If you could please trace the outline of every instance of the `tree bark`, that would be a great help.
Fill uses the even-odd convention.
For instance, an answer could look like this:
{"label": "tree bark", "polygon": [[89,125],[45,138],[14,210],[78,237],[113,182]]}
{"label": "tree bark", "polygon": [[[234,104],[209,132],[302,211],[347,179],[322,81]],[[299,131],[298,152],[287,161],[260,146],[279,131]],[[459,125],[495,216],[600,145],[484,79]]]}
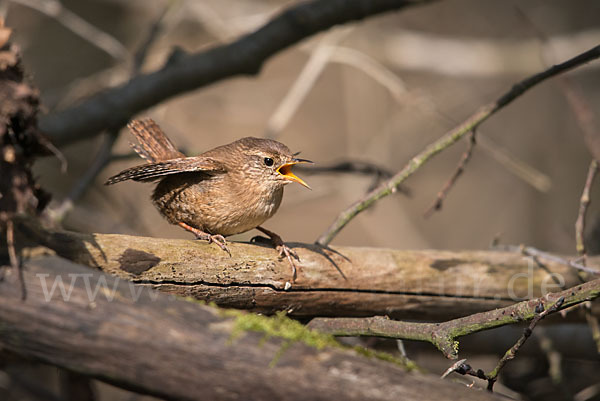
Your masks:
{"label": "tree bark", "polygon": [[[69,232],[48,232],[28,223],[18,225],[27,237],[52,249],[59,255],[78,263],[94,267],[121,278],[166,292],[215,303],[220,306],[269,313],[284,310],[296,317],[386,315],[393,318],[441,321],[505,306],[560,290],[559,282],[568,288],[579,283],[578,275],[572,268],[555,262],[545,262],[543,269],[531,259],[516,253],[489,251],[406,251],[383,249],[344,247],[326,248],[311,244],[291,243],[300,256],[298,279],[292,284],[288,261],[279,259],[276,251],[269,246],[243,243],[230,243],[231,257],[217,247],[200,241],[164,239],[104,234],[81,234]],[[36,253],[34,247],[28,253]],[[592,267],[596,260],[590,260]]]}
{"label": "tree bark", "polygon": [[[187,400],[268,400],[279,399],[326,400],[335,399],[358,400],[431,400],[460,398],[467,400],[495,399],[484,391],[474,391],[433,376],[408,372],[399,365],[359,355],[354,351],[336,346],[328,337],[310,332],[298,324],[301,335],[286,343],[280,330],[261,326],[261,321],[277,319],[220,310],[216,308],[176,299],[75,264],[55,256],[32,259],[23,266],[27,297],[23,302],[10,270],[0,282],[0,348],[140,392],[170,399]],[[253,325],[243,325],[249,315],[253,320]],[[59,285],[52,286],[62,279],[64,293]],[[319,341],[324,341],[325,347],[319,350]]]}

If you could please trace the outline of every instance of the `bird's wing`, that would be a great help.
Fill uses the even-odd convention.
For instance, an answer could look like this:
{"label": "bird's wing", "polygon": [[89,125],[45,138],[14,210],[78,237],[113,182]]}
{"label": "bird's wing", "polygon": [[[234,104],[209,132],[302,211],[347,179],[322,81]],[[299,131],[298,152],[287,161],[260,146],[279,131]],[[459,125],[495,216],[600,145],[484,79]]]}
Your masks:
{"label": "bird's wing", "polygon": [[128,180],[143,181],[151,181],[162,177],[168,175],[193,172],[201,172],[209,174],[216,174],[225,173],[227,170],[224,164],[212,158],[203,156],[191,157],[179,158],[137,166],[127,169],[114,176],[110,177],[105,183],[105,185],[111,185],[119,182]]}

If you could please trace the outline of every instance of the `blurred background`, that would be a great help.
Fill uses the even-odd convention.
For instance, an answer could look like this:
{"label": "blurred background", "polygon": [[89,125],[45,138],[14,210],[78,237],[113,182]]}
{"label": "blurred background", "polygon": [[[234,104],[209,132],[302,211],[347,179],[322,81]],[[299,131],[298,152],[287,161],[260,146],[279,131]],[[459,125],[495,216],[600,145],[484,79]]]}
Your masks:
{"label": "blurred background", "polygon": [[[560,1],[443,1],[392,13],[329,31],[286,50],[267,62],[258,77],[230,79],[167,101],[139,115],[153,117],[176,143],[192,155],[245,136],[272,136],[323,167],[342,161],[368,162],[395,173],[418,151],[523,78],[596,45],[600,38],[599,1],[564,2]],[[465,172],[447,198],[442,211],[424,219],[423,214],[453,170],[466,146],[466,140],[441,154],[406,182],[412,196],[397,194],[382,201],[347,225],[333,244],[403,248],[487,248],[496,235],[505,243],[523,243],[556,252],[574,252],[574,222],[590,156],[572,112],[555,80],[540,85],[483,124],[479,132],[480,141]],[[80,99],[103,88],[123,82],[131,76],[132,59],[158,21],[161,27],[149,48],[142,72],[159,69],[176,47],[189,52],[199,51],[257,28],[291,2],[246,0],[170,1],[18,0],[8,2],[7,24],[15,29],[14,41],[21,46],[28,71],[40,89],[48,112],[69,107]],[[189,234],[162,219],[148,200],[153,186],[127,182],[110,188],[101,184],[106,178],[124,168],[141,163],[141,159],[133,158],[110,163],[64,216],[64,227],[82,231],[190,238]],[[289,241],[313,242],[341,211],[365,193],[377,177],[354,174],[323,174],[307,176],[313,192],[294,184],[287,187],[281,211],[265,225]],[[104,140],[100,137],[62,149],[70,164],[65,175],[54,158],[42,161],[35,166],[43,185],[54,193],[55,208],[79,182]],[[593,63],[569,74],[595,111],[599,106],[600,65]],[[291,95],[298,107],[279,110],[309,61],[314,80],[300,86],[306,97]],[[98,30],[85,37],[68,29],[73,15]],[[124,131],[113,148],[116,154],[126,154],[131,136]],[[592,202],[589,221],[593,221],[598,209]],[[257,233],[250,232],[232,239],[247,240]]]}
{"label": "blurred background", "polygon": [[[436,2],[329,30],[270,58],[258,76],[229,79],[167,101],[137,116],[154,118],[180,148],[191,156],[245,136],[270,137],[282,142],[323,168],[346,161],[368,163],[395,174],[418,152],[520,80],[597,45],[600,41],[600,2],[593,0],[570,2],[554,0],[513,1],[457,0]],[[590,157],[575,117],[557,80],[551,79],[526,94],[481,125],[471,161],[444,203],[443,209],[426,219],[423,214],[454,170],[468,143],[465,139],[433,159],[405,183],[410,194],[396,193],[357,217],[334,239],[333,244],[411,249],[487,249],[495,237],[508,244],[523,243],[556,253],[575,254],[574,226]],[[13,41],[21,47],[27,71],[40,90],[46,112],[65,109],[99,90],[127,81],[135,72],[135,55],[157,28],[140,69],[144,73],[160,68],[174,50],[197,52],[252,31],[293,2],[273,0],[4,0],[1,7],[6,16],[6,25],[14,29]],[[153,185],[128,182],[107,188],[101,184],[110,176],[143,160],[129,156],[131,136],[124,129],[114,145],[103,135],[62,148],[69,165],[65,174],[56,158],[41,159],[34,167],[42,185],[53,194],[52,210],[65,228],[78,231],[129,234],[192,239],[189,234],[162,219],[149,200]],[[313,190],[289,184],[280,211],[264,225],[289,241],[313,242],[341,212],[379,181],[376,175],[301,172]],[[568,75],[594,112],[600,108],[600,62],[573,71]],[[590,234],[600,227],[600,189],[595,185],[588,217]],[[111,148],[113,156],[98,175],[87,173],[99,154]],[[528,395],[549,396],[548,377]],[[259,233],[251,232],[231,238],[244,241]],[[438,354],[436,372],[446,363]],[[590,248],[600,241],[589,236]]]}

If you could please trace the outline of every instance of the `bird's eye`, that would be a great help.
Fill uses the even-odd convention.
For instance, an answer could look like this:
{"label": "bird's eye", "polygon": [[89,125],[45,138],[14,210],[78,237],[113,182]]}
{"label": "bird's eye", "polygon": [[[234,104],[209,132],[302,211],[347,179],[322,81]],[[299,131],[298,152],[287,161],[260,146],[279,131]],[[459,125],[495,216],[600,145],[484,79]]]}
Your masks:
{"label": "bird's eye", "polygon": [[266,166],[273,166],[274,162],[275,161],[271,158],[268,157],[264,158],[264,162]]}

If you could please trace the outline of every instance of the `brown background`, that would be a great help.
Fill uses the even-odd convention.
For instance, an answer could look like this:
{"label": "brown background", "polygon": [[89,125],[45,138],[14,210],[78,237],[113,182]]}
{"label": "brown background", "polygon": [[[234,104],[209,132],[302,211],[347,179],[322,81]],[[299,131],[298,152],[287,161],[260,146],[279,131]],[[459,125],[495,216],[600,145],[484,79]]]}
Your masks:
{"label": "brown background", "polygon": [[[331,62],[278,139],[321,165],[347,159],[374,162],[393,171],[399,170],[413,155],[487,101],[491,101],[518,80],[545,67],[539,56],[544,50],[524,14],[559,47],[555,54],[561,61],[595,44],[600,37],[597,20],[600,4],[594,0],[571,3],[558,1],[510,2],[464,0],[441,2],[379,17],[355,25],[339,45],[363,52],[391,69],[408,90],[399,102],[367,73],[343,63]],[[589,156],[572,113],[556,82],[547,82],[531,91],[485,123],[479,132],[551,179],[551,189],[544,194],[515,176],[478,146],[469,167],[450,195],[442,212],[426,220],[421,216],[454,167],[465,146],[464,142],[443,153],[408,181],[413,197],[396,195],[380,202],[375,208],[359,216],[333,241],[340,244],[404,248],[486,248],[498,233],[505,243],[525,243],[552,251],[567,253],[574,251],[573,228]],[[236,78],[178,97],[142,114],[156,119],[178,145],[195,154],[243,136],[263,136],[269,119],[323,34],[272,58],[257,78]],[[95,91],[97,87],[122,81],[127,74],[122,61],[116,60],[37,11],[15,4],[10,7],[7,24],[16,28],[16,42],[22,46],[26,65],[41,90],[48,110],[67,107],[76,95]],[[159,68],[175,45],[192,52],[251,29],[286,4],[282,1],[233,1],[179,2],[168,17],[166,29],[152,48],[144,70]],[[110,164],[67,218],[66,226],[78,230],[189,238],[188,234],[166,223],[147,201],[152,187],[132,182],[106,188],[100,184],[110,175],[140,161],[135,159]],[[373,179],[347,175],[306,176],[314,191],[290,184],[279,213],[265,225],[289,240],[311,242],[329,225],[339,211],[364,194]],[[64,1],[65,6],[120,40],[133,52],[140,45],[148,29],[166,3],[162,1]],[[60,200],[88,165],[99,144],[99,138],[92,142],[79,143],[64,150],[70,162],[67,175],[60,174],[56,160],[41,161],[35,168],[45,186]],[[595,109],[600,101],[597,89],[600,79],[597,63],[570,74]],[[86,78],[112,66],[108,82]],[[127,153],[129,135],[122,135],[115,149]],[[245,241],[257,233],[251,232],[234,238]],[[597,214],[596,204],[591,206],[591,218]],[[209,25],[200,22],[208,17]]]}

